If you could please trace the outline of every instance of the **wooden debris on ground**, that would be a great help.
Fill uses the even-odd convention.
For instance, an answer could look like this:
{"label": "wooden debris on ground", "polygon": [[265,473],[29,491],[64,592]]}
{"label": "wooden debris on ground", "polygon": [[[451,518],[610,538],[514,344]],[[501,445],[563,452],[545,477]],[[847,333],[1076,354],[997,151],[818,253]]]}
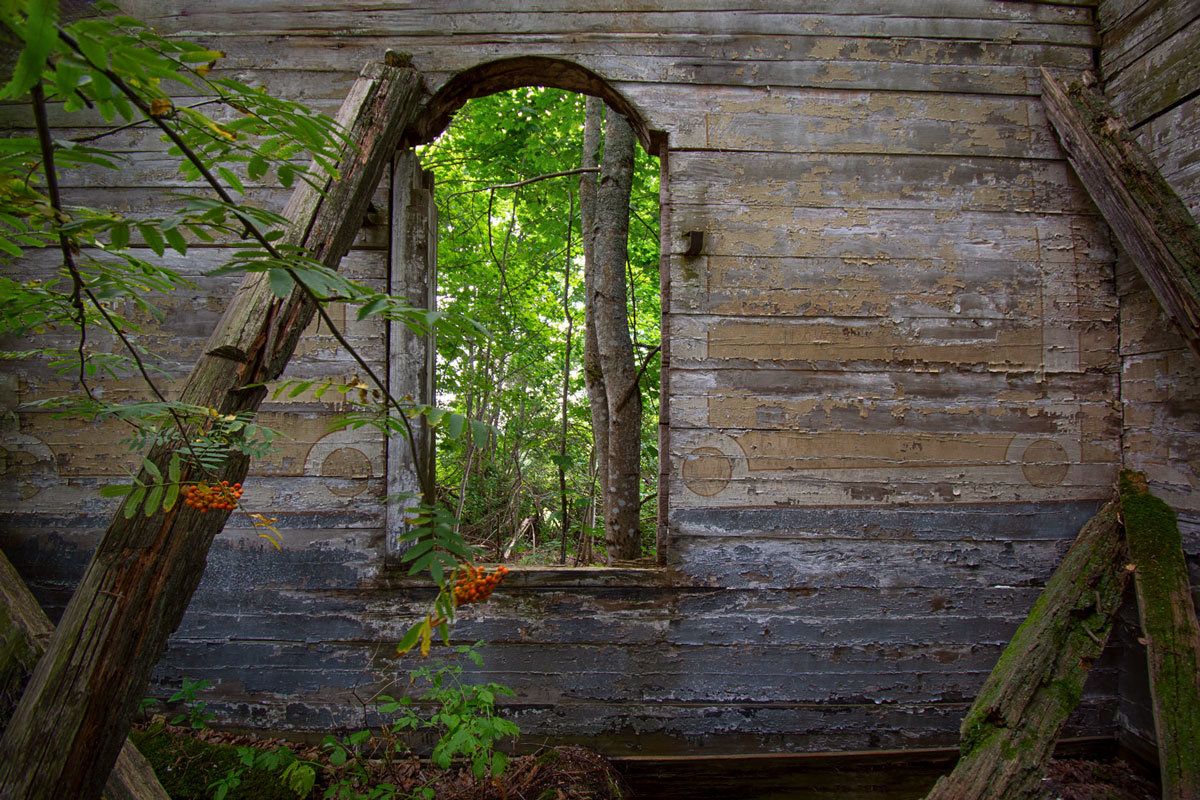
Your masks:
{"label": "wooden debris on ground", "polygon": [[1200,799],[1200,634],[1175,512],[1162,500],[1150,494],[1144,474],[1125,470],[1120,476],[1120,502],[1147,658],[1161,780],[1164,800]]}
{"label": "wooden debris on ground", "polygon": [[1109,636],[1128,576],[1125,548],[1120,533],[1116,500],[1107,503],[1081,532],[999,660],[960,727],[962,754],[953,772],[939,780],[925,800],[995,800],[1033,796],[1062,727],[1080,699],[1089,668],[1099,656]]}
{"label": "wooden debris on ground", "polygon": [[1200,634],[1175,514],[1162,500],[1150,494],[1144,474],[1127,470],[1121,473],[1117,495],[1085,527],[995,666],[961,727],[961,757],[952,773],[940,779],[925,800],[976,800],[1036,797],[1041,792],[1038,782],[1063,723],[1079,701],[1089,667],[1100,654],[1109,635],[1127,577],[1133,575],[1149,667],[1164,800],[1194,800],[1200,797]]}
{"label": "wooden debris on ground", "polygon": [[[424,785],[434,789],[437,800],[514,800],[518,798],[548,798],[552,800],[621,800],[630,796],[625,783],[610,761],[594,751],[572,746],[546,747],[532,754],[513,757],[500,777],[475,778],[469,765],[443,770],[431,769],[428,763],[412,755],[364,762],[371,782],[387,783],[397,787],[396,796],[408,796]],[[271,749],[289,743],[276,739],[266,739],[209,729],[197,730],[163,724],[161,718],[139,729],[139,735],[165,738],[170,746],[158,748],[152,752],[185,754],[197,741],[224,748],[248,747]],[[298,758],[311,762],[327,763],[328,751],[318,746],[290,746]],[[162,767],[190,763],[196,769],[203,760],[181,755]],[[328,773],[322,771],[310,797],[320,797],[326,787]],[[187,783],[205,785],[205,781],[192,779]],[[369,784],[358,787],[365,791]]]}

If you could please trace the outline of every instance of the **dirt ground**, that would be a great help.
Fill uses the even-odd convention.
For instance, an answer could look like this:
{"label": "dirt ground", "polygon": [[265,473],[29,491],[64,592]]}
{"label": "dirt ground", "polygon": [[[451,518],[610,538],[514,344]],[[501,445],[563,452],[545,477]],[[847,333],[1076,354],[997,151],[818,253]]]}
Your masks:
{"label": "dirt ground", "polygon": [[[626,776],[606,758],[582,747],[547,747],[536,753],[513,758],[501,777],[475,780],[467,769],[438,772],[414,758],[394,761],[371,780],[391,782],[400,798],[420,785],[432,787],[438,800],[656,800],[660,798],[728,798],[727,778],[737,785],[739,800],[919,800],[946,767],[929,771],[916,766],[907,770],[896,765],[875,776],[860,770],[858,782],[844,772],[839,780],[825,780],[808,771],[790,775],[764,773],[699,777],[693,764],[692,779],[653,768]],[[271,748],[283,743],[211,730],[196,731],[161,724],[143,727],[137,742],[152,762],[173,798],[211,798],[211,781],[224,774],[230,764],[221,762],[238,746]],[[1052,759],[1042,782],[1040,800],[1158,800],[1159,788],[1138,770],[1119,760]],[[229,795],[229,800],[245,797],[263,798],[283,789],[276,776],[263,776],[266,784],[247,785]],[[325,760],[320,747],[295,747],[298,757],[316,762]],[[322,797],[324,788],[319,781],[309,797]],[[180,781],[189,772],[194,780]],[[280,796],[297,796],[282,790]]]}
{"label": "dirt ground", "polygon": [[1159,788],[1126,763],[1118,759],[1109,761],[1097,761],[1065,759],[1050,761],[1043,782],[1043,797],[1047,800],[1156,800],[1160,797]]}

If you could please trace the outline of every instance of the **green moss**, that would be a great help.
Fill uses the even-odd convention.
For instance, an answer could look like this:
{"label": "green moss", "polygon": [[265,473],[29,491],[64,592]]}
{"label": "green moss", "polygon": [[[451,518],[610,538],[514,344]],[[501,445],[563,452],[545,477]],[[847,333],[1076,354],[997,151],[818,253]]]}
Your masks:
{"label": "green moss", "polygon": [[1057,703],[1064,709],[1073,709],[1077,707],[1083,695],[1083,678],[1087,675],[1086,671],[1080,671],[1079,677],[1064,677],[1053,681],[1049,684],[1048,688]]}
{"label": "green moss", "polygon": [[964,721],[960,730],[960,755],[965,758],[977,750],[987,746],[1001,733],[1001,729],[982,715],[977,713],[969,715]]}
{"label": "green moss", "polygon": [[[212,796],[209,786],[212,782],[225,777],[230,770],[241,766],[234,746],[202,741],[186,735],[176,735],[163,730],[133,730],[129,737],[151,764],[160,782],[172,800],[207,800]],[[279,782],[278,775],[262,770],[244,770],[241,784],[227,795],[228,800],[297,800],[297,795]]]}
{"label": "green moss", "polygon": [[1145,475],[1125,469],[1120,476],[1121,503],[1131,560],[1136,566],[1136,579],[1144,634],[1152,644],[1152,666],[1157,666],[1151,679],[1159,708],[1167,711],[1162,721],[1173,743],[1162,766],[1164,780],[1173,775],[1200,776],[1200,695],[1197,691],[1195,677],[1200,670],[1195,651],[1187,640],[1191,628],[1179,616],[1194,613],[1176,514],[1165,502],[1149,493]]}

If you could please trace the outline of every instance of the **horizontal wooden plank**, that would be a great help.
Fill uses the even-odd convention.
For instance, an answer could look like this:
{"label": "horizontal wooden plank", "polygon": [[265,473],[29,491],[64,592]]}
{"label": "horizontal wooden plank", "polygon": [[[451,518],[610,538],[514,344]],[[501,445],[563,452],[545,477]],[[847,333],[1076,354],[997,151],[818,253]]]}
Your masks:
{"label": "horizontal wooden plank", "polygon": [[[568,37],[552,33],[494,31],[484,34],[457,34],[452,37],[420,37],[406,41],[416,67],[424,73],[449,74],[485,61],[520,55],[556,57],[578,62],[588,57],[615,56],[629,57],[640,54],[659,58],[724,60],[729,62],[850,61],[902,64],[1004,66],[1048,65],[1083,69],[1090,68],[1089,45],[1046,43],[1020,40],[936,39],[923,37],[810,34],[806,32],[787,36],[749,35],[727,32],[698,36],[688,32],[662,32],[640,39],[615,37],[606,31],[593,31]],[[284,42],[273,36],[243,30],[235,36],[221,35],[195,37],[227,54],[216,63],[215,75],[234,70],[243,82],[271,86],[290,97],[293,89],[313,97],[336,96],[331,89],[316,89],[334,80],[348,86],[348,77],[320,77],[321,72],[352,74],[366,61],[379,56],[375,37],[345,38],[330,48],[328,35],[292,35]],[[312,72],[315,80],[306,87],[301,86],[305,72]]]}
{"label": "horizontal wooden plank", "polygon": [[[261,476],[326,476],[331,486],[348,481],[340,491],[363,492],[365,484],[355,482],[382,476],[384,467],[382,435],[373,428],[328,432],[338,410],[332,402],[324,413],[277,413],[266,408],[255,417],[256,423],[283,434],[272,443],[272,453],[255,461],[250,474]],[[64,479],[82,476],[124,475],[122,470],[133,458],[125,444],[130,432],[126,426],[116,423],[82,425],[75,419],[57,419],[48,413],[21,414],[22,434],[35,438],[52,451],[57,475]],[[13,464],[9,474],[21,475],[24,471]],[[41,471],[31,464],[30,473]]]}
{"label": "horizontal wooden plank", "polygon": [[[380,499],[384,496],[382,476],[358,481],[324,477],[319,474],[305,477],[253,475],[246,482],[241,504],[247,511],[279,518],[282,527],[316,528],[343,525],[350,527],[382,527],[384,510]],[[55,515],[72,515],[74,525],[91,525],[96,521],[109,519],[116,505],[109,499],[98,497],[98,487],[113,482],[117,469],[108,476],[81,476],[68,482],[42,482],[19,485],[17,481],[10,481],[4,494],[6,512],[16,524],[32,515],[49,518]],[[20,490],[46,487],[48,491],[24,492]],[[365,484],[360,493],[352,483]]]}
{"label": "horizontal wooden plank", "polygon": [[701,205],[925,209],[992,211],[1035,211],[1039,213],[1092,213],[1092,204],[1065,162],[1044,160],[915,155],[804,154],[716,151],[681,151],[670,155],[670,195],[672,202]]}
{"label": "horizontal wooden plank", "polygon": [[[655,99],[633,90],[629,96],[640,108],[655,107],[655,118],[670,122],[665,124],[672,149],[712,149],[812,153],[817,152],[940,155],[1061,159],[1061,153],[1039,102],[1029,98],[990,96],[777,88],[693,87],[682,86],[674,91],[655,90]],[[712,109],[701,115],[697,112],[702,108]]]}
{"label": "horizontal wooden plank", "polygon": [[937,370],[954,365],[1008,372],[1103,369],[1111,364],[1117,342],[1117,330],[1111,325],[1085,322],[1065,330],[1073,336],[1055,337],[1050,355],[1071,355],[1060,360],[1048,359],[1043,325],[1005,320],[935,319],[893,320],[889,323],[857,319],[741,318],[725,319],[690,316],[672,318],[672,355],[674,366],[685,369],[760,368],[801,368],[850,371],[889,369]]}
{"label": "horizontal wooden plank", "polygon": [[827,372],[808,369],[745,369],[737,368],[705,370],[677,369],[671,374],[671,395],[736,395],[766,398],[844,398],[850,401],[866,402],[891,400],[933,404],[952,409],[973,398],[990,397],[998,405],[1019,404],[1091,402],[1099,398],[1116,397],[1119,377],[1112,372],[1099,370],[1086,373],[1002,373],[951,367],[940,371],[923,372],[902,368],[891,371],[849,372],[840,369]]}
{"label": "horizontal wooden plank", "polygon": [[1111,262],[1064,264],[1041,264],[1024,261],[996,261],[964,257],[949,262],[938,259],[889,259],[875,266],[856,263],[854,259],[711,256],[703,259],[671,258],[671,312],[739,316],[784,316],[891,319],[952,318],[1040,320],[1046,309],[1056,310],[1055,327],[1086,321],[1113,321],[1116,314],[1116,300],[1111,281]]}
{"label": "horizontal wooden plank", "polygon": [[[718,509],[693,509],[677,512],[670,521],[672,534],[682,537],[703,537],[787,540],[795,538],[832,541],[844,539],[862,542],[878,540],[959,542],[988,541],[1000,542],[1033,540],[1070,541],[1099,508],[1098,501],[1068,501],[1047,503],[994,503],[880,507],[843,506]],[[980,587],[977,599],[984,607],[956,600],[952,605],[956,614],[970,609],[1004,616],[1015,612],[1023,617],[1033,600],[1016,586]],[[901,612],[894,598],[885,602],[848,605],[847,612],[854,618],[868,613],[877,606],[915,617],[923,616],[916,608]],[[927,598],[924,589],[890,589],[882,587],[874,591],[901,593],[904,597]],[[837,596],[851,589],[829,587],[819,590],[787,589],[820,596],[832,592]],[[835,618],[840,615],[819,605],[817,616]],[[990,604],[993,590],[1006,599]],[[808,609],[809,599],[788,601]],[[936,611],[939,602],[930,604],[930,611]]]}
{"label": "horizontal wooden plank", "polygon": [[[679,465],[669,480],[673,509],[753,508],[775,506],[836,505],[881,506],[900,504],[1053,502],[1082,499],[1101,499],[1111,494],[1111,487],[1119,463],[1115,451],[1110,464],[1082,463],[1069,450],[1079,450],[1070,439],[1044,440],[1019,436],[1005,449],[1005,453],[1030,453],[1032,459],[1026,464],[1017,455],[1005,464],[970,463],[969,455],[943,466],[908,467],[902,460],[885,458],[881,448],[865,455],[878,455],[878,467],[807,469],[802,468],[750,470],[754,463],[739,455],[738,444],[715,432],[692,436],[688,430],[674,433],[672,462]],[[794,435],[779,447],[790,447],[798,437]],[[975,440],[963,440],[965,449],[977,445]],[[845,440],[828,444],[832,447],[845,446]]]}
{"label": "horizontal wooden plank", "polygon": [[[922,3],[917,0],[900,0],[894,4],[894,12],[899,15],[1051,21],[1085,25],[1090,19],[1086,12],[1087,0],[1057,0],[1053,3],[1021,2],[986,3],[943,0]],[[580,13],[580,7],[572,0],[525,0],[519,3],[498,3],[485,0],[451,0],[440,2],[410,0],[400,5],[404,12],[411,14],[438,14],[448,16],[488,11],[499,17],[517,12],[545,14]],[[768,0],[641,0],[626,5],[629,12],[679,13],[690,12],[779,12],[778,4]],[[793,13],[835,15],[861,12],[872,7],[870,3],[861,3],[857,6],[825,0],[818,0]],[[186,15],[190,10],[186,3],[175,2],[164,5],[155,3],[152,7],[162,15]],[[296,11],[297,4],[271,0],[256,8],[262,11]],[[360,3],[357,7],[361,10],[392,7],[379,3]],[[236,4],[209,4],[215,9],[240,9]]]}
{"label": "horizontal wooden plank", "polygon": [[[611,37],[652,33],[708,35],[735,34],[803,34],[1039,41],[1089,45],[1095,43],[1086,8],[1032,4],[995,6],[991,13],[1001,18],[987,19],[986,3],[969,6],[949,2],[932,5],[909,0],[889,14],[882,14],[868,4],[858,10],[806,8],[806,13],[781,13],[773,9],[731,14],[724,10],[655,11],[624,10],[617,12],[575,8],[569,13],[519,10],[503,11],[490,6],[488,15],[468,10],[448,13],[444,6],[432,14],[425,10],[394,10],[368,4],[356,9],[265,5],[249,8],[239,3],[209,4],[203,9],[133,4],[143,18],[166,31],[195,33],[252,31],[257,34],[292,35],[320,31],[352,31],[359,36],[418,37],[510,32],[576,34],[604,31]],[[1025,21],[1042,19],[1048,14],[1053,21]]]}
{"label": "horizontal wooden plank", "polygon": [[[844,209],[757,207],[729,208],[672,204],[670,229],[682,240],[684,231],[706,231],[705,254],[712,256],[750,256],[856,259],[865,268],[885,264],[893,259],[918,260],[929,257],[1065,263],[1111,261],[1115,258],[1106,226],[1094,216],[977,212],[940,212],[936,210]],[[673,245],[673,252],[682,253],[682,245]]]}
{"label": "horizontal wooden plank", "polygon": [[[844,59],[784,60],[730,59],[698,56],[614,56],[581,54],[571,59],[611,82],[622,84],[684,84],[698,86],[760,86],[808,88],[853,89],[993,95],[1035,95],[1039,85],[1035,67],[1024,65],[933,64]],[[436,87],[448,81],[455,73],[476,66],[481,60],[477,54],[458,47],[449,52],[437,51],[427,57],[436,69],[427,74],[432,86]],[[523,48],[510,46],[505,54],[510,56],[527,55]],[[1076,59],[1061,57],[1055,60],[1076,63]]]}
{"label": "horizontal wooden plank", "polygon": [[1146,4],[1149,0],[1100,0],[1096,4],[1096,16],[1097,26],[1100,31],[1106,31],[1118,24],[1129,15]]}
{"label": "horizontal wooden plank", "polygon": [[1200,3],[1195,0],[1153,0],[1142,4],[1134,11],[1113,24],[1102,29],[1099,52],[1101,72],[1106,80],[1110,80],[1119,72],[1160,45],[1173,34],[1200,15]]}
{"label": "horizontal wooden plank", "polygon": [[1142,56],[1115,75],[1106,84],[1104,89],[1119,114],[1134,128],[1148,119],[1193,95],[1196,90],[1194,76],[1200,69],[1200,16],[1166,39],[1153,50]]}
{"label": "horizontal wooden plank", "polygon": [[[1081,463],[1080,435],[1085,435],[1078,420],[1066,419],[1061,427],[1053,430],[1026,430],[987,432],[930,431],[899,428],[889,431],[866,429],[809,430],[764,424],[748,427],[720,424],[740,420],[718,417],[711,426],[695,429],[676,429],[684,481],[700,494],[699,484],[712,485],[722,480],[752,480],[756,473],[786,473],[831,470],[904,470],[941,469],[953,467],[1020,466],[1026,482],[1051,484],[1065,477],[1072,463]],[[1109,434],[1114,443],[1102,459],[1097,449],[1089,451],[1092,463],[1116,462],[1118,454],[1115,425]],[[704,447],[687,450],[687,445],[700,441],[723,443],[724,448]],[[1049,480],[1037,481],[1034,475],[1043,475]],[[723,467],[724,475],[718,474],[718,466]],[[1102,431],[1091,430],[1093,437]]]}
{"label": "horizontal wooden plank", "polygon": [[755,430],[759,431],[866,432],[893,433],[900,438],[910,434],[967,436],[977,434],[1039,435],[1051,438],[1062,435],[1077,434],[1085,426],[1095,434],[1105,430],[1116,440],[1121,418],[1112,406],[1112,398],[1098,398],[1091,403],[1001,402],[982,394],[964,397],[952,408],[903,399],[888,401],[864,401],[854,397],[792,397],[777,395],[766,398],[751,396],[692,396],[674,392],[671,424],[676,428]]}

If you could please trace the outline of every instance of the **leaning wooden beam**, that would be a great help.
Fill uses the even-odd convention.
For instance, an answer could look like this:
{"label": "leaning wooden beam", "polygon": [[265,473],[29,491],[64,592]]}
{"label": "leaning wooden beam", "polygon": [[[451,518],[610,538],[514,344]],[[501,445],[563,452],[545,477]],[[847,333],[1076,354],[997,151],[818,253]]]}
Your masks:
{"label": "leaning wooden beam", "polygon": [[[54,627],[7,558],[0,551],[0,674],[0,729],[6,725],[26,683],[53,632]],[[130,741],[126,739],[104,790],[104,800],[170,800],[149,763]]]}
{"label": "leaning wooden beam", "polygon": [[1107,505],[1085,526],[995,666],[961,725],[961,756],[953,772],[939,780],[925,800],[1004,800],[1032,796],[1064,722],[1080,700],[1090,666],[1099,656],[1111,630],[1128,574],[1115,499]]}
{"label": "leaning wooden beam", "polygon": [[[183,615],[202,574],[211,541],[224,525],[229,513],[217,511],[203,515],[179,502],[168,513],[134,514],[128,521],[120,508],[107,529],[0,742],[0,797],[91,800],[99,796],[125,737],[151,671]],[[424,92],[420,76],[414,71],[372,63],[353,86],[338,116],[351,141],[339,164],[340,178],[323,194],[302,185],[285,211],[291,224],[283,242],[305,247],[312,257],[335,269],[360,228],[371,196]],[[228,306],[180,394],[184,402],[216,409],[222,414],[257,409],[266,393],[263,384],[281,374],[315,308],[298,290],[282,301],[273,295],[264,272],[248,276]],[[240,483],[247,471],[248,459],[232,459],[218,478]],[[165,475],[171,451],[157,446],[148,456]]]}
{"label": "leaning wooden beam", "polygon": [[1120,502],[1148,661],[1162,787],[1164,800],[1195,800],[1200,797],[1200,634],[1175,514],[1165,502],[1149,493],[1144,474],[1126,470],[1120,477]]}
{"label": "leaning wooden beam", "polygon": [[1072,166],[1124,249],[1128,252],[1165,311],[1194,352],[1200,357],[1200,229],[1184,204],[1133,137],[1099,90],[1082,82],[1074,82],[1066,87],[1043,67],[1041,71],[1045,108]]}

